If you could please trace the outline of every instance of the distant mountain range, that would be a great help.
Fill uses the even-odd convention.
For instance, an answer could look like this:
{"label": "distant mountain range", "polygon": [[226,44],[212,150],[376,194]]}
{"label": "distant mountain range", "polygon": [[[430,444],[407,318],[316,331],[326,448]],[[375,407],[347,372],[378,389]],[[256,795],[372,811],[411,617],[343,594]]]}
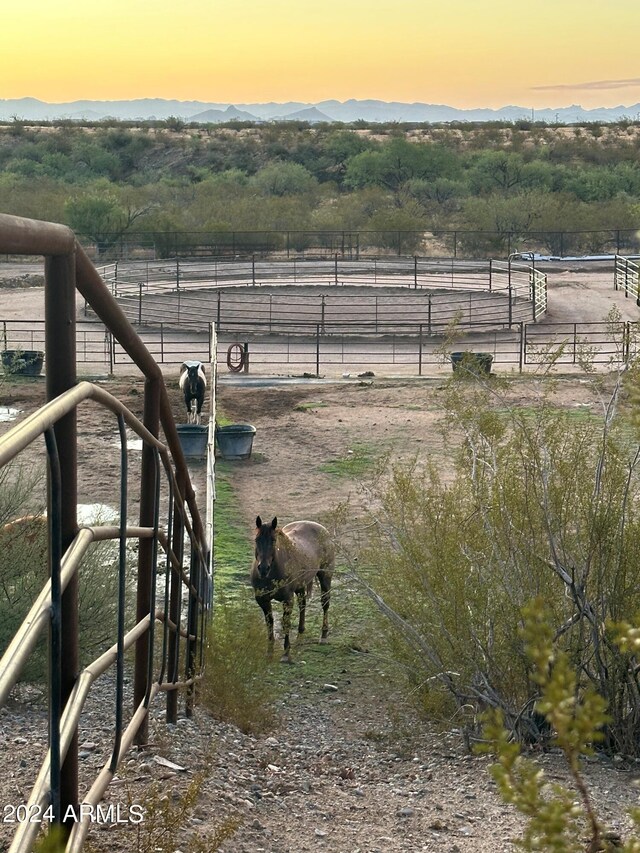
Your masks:
{"label": "distant mountain range", "polygon": [[158,99],[142,99],[123,101],[100,101],[84,100],[65,103],[49,103],[33,98],[0,100],[0,120],[22,119],[35,121],[63,119],[96,121],[111,118],[127,121],[144,120],[161,120],[175,117],[188,122],[215,123],[234,121],[254,121],[258,122],[288,120],[314,123],[335,121],[349,123],[359,120],[370,122],[476,122],[532,120],[566,124],[590,122],[613,122],[624,118],[636,120],[640,117],[640,104],[607,108],[585,109],[577,105],[555,109],[551,108],[536,110],[519,106],[506,106],[499,109],[459,109],[445,105],[418,103],[387,102],[379,100],[328,100],[313,104],[299,102],[244,104],[237,105]]}

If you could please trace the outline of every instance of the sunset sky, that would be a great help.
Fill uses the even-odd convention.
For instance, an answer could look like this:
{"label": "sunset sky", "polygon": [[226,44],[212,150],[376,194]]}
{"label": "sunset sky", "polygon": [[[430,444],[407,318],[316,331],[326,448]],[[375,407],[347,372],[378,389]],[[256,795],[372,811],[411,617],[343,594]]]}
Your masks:
{"label": "sunset sky", "polygon": [[640,102],[640,3],[636,0],[483,0],[192,0],[21,0],[5,4],[0,27],[0,98],[34,97],[53,102],[86,99],[126,99],[156,97],[228,103],[364,98],[446,104],[462,108],[516,105],[538,108],[580,104],[584,107],[630,105]]}

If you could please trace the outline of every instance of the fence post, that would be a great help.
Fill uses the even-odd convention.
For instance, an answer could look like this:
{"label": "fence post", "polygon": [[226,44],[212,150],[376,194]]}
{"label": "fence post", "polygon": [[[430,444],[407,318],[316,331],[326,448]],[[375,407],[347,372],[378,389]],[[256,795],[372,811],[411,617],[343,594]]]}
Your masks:
{"label": "fence post", "polygon": [[256,254],[252,255],[252,283],[255,287],[256,282],[255,271],[255,255]]}
{"label": "fence post", "polygon": [[320,372],[320,326],[321,325],[317,324],[316,329],[316,377],[319,378]]}
{"label": "fence post", "polygon": [[179,259],[180,258],[176,257],[176,289],[179,290],[180,286],[180,272]]}
{"label": "fence post", "polygon": [[109,355],[108,354],[109,362],[109,374],[111,377],[114,373],[114,343],[113,336],[110,330],[107,330],[106,336],[107,335],[106,339],[108,347]]}
{"label": "fence post", "polygon": [[511,259],[509,256],[508,265],[508,320],[509,330],[512,326],[512,292],[511,269]]}
{"label": "fence post", "polygon": [[526,326],[524,322],[520,320],[519,327],[519,372],[522,373],[524,364],[525,356],[525,342]]}
{"label": "fence post", "polygon": [[577,323],[573,323],[573,364],[577,363],[576,362],[577,356]]}
{"label": "fence post", "polygon": [[624,286],[625,292],[625,298],[628,297],[629,273],[629,262],[627,258],[625,258]]}
{"label": "fence post", "polygon": [[421,323],[419,326],[419,352],[418,375],[422,377],[422,367],[423,345],[423,326]]}
{"label": "fence post", "polygon": [[489,292],[492,292],[492,287],[493,265],[493,261],[490,257],[489,262]]}
{"label": "fence post", "polygon": [[536,322],[537,320],[537,305],[536,301],[537,297],[536,276],[535,266],[533,266],[531,273],[531,283],[532,303],[533,321]]}
{"label": "fence post", "polygon": [[139,291],[138,314],[138,325],[141,325],[142,311],[142,294],[143,284],[141,281],[139,284]]}
{"label": "fence post", "polygon": [[218,291],[217,296],[217,316],[216,320],[217,332],[220,333],[221,311],[221,291]]}
{"label": "fence post", "polygon": [[428,300],[428,335],[431,336],[432,332],[432,297],[429,293]]}
{"label": "fence post", "polygon": [[[170,583],[169,616],[176,628],[169,633],[167,660],[167,681],[174,684],[178,679],[181,612],[182,579],[179,571],[170,559],[170,573],[165,579],[165,583]],[[177,509],[177,499],[174,505],[173,521],[171,535],[171,548],[180,566],[183,567],[184,549],[184,526],[181,513]],[[166,722],[175,724],[177,720],[178,702],[178,690],[169,690],[167,694],[166,709]],[[177,486],[181,495],[185,495],[185,488],[184,477],[179,474],[177,478]]]}
{"label": "fence post", "polygon": [[[139,521],[141,527],[153,528],[155,524],[156,504],[156,462],[154,448],[145,442],[143,446],[140,479],[140,498]],[[151,617],[150,607],[155,546],[154,539],[139,539],[136,603],[136,623]],[[148,630],[137,640],[135,649],[134,692],[134,712],[146,699],[148,684],[149,646],[150,646]],[[160,387],[157,380],[146,379],[143,412],[143,424],[151,434],[157,437],[159,433],[160,415]],[[148,715],[145,716],[135,738],[135,744],[144,745],[148,739]]]}
{"label": "fence post", "polygon": [[[190,589],[189,593],[187,623],[187,632],[189,636],[186,646],[186,681],[190,680],[195,676],[198,626],[198,594],[201,588],[200,576],[201,570],[200,560],[196,549],[192,544],[189,576],[190,580],[190,586],[196,590],[195,596]],[[192,684],[187,687],[187,692],[185,700],[185,714],[187,718],[192,717],[195,694],[194,685]]]}
{"label": "fence post", "polygon": [[[46,396],[49,401],[76,385],[75,255],[71,254],[45,257],[45,317]],[[63,554],[73,540],[77,529],[77,439],[76,416],[75,410],[58,421],[53,428],[60,470],[60,542]],[[61,598],[60,622],[61,626],[60,651],[61,670],[60,695],[60,707],[64,708],[75,685],[79,671],[78,634],[78,579],[76,574],[69,582]],[[54,817],[61,822],[69,806],[78,809],[78,733],[76,727],[65,758],[59,770],[59,778],[51,779],[59,793],[59,813]],[[51,739],[59,738],[59,725],[51,733]],[[67,818],[66,827],[71,830],[71,822]]]}
{"label": "fence post", "polygon": [[414,289],[417,289],[417,285],[418,271],[417,272],[418,260],[417,255],[415,255],[414,258]]}
{"label": "fence post", "polygon": [[245,342],[243,345],[244,355],[244,368],[243,372],[248,375],[249,371],[249,343]]}
{"label": "fence post", "polygon": [[164,363],[164,332],[163,330],[164,324],[162,321],[160,324],[160,363]]}
{"label": "fence post", "polygon": [[457,258],[457,230],[454,230],[453,235],[453,254],[454,258]]}
{"label": "fence post", "polygon": [[325,331],[325,306],[326,308],[325,301],[325,294],[322,294],[321,299],[321,327],[323,334]]}
{"label": "fence post", "polygon": [[334,282],[336,286],[338,283],[338,256],[336,252],[334,259]]}

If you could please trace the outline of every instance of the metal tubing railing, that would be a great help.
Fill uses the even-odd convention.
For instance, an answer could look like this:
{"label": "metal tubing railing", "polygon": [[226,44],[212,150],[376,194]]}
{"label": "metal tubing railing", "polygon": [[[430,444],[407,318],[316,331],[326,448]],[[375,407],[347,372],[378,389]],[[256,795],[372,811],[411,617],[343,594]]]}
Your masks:
{"label": "metal tubing railing", "polygon": [[[134,737],[144,738],[148,703],[161,687],[154,679],[153,642],[147,641],[158,619],[162,621],[165,640],[168,631],[181,632],[166,610],[155,612],[155,579],[158,541],[167,546],[167,566],[178,562],[167,539],[159,534],[160,471],[164,468],[172,491],[175,481],[173,465],[180,476],[183,495],[175,489],[185,529],[192,539],[193,564],[208,566],[208,547],[160,370],[68,229],[58,225],[0,215],[0,253],[45,255],[45,343],[47,404],[0,439],[0,466],[12,459],[39,435],[45,433],[50,463],[49,514],[52,576],[0,661],[0,697],[4,700],[52,613],[52,667],[50,748],[29,801],[40,804],[52,796],[54,816],[70,833],[78,805],[77,750],[77,722],[92,681],[115,660],[117,667],[115,744],[106,769],[113,774],[124,745]],[[89,397],[105,405],[117,415],[121,441],[121,457],[126,456],[125,422],[144,438],[140,527],[126,529],[126,486],[122,484],[120,526],[100,532],[77,529],[77,459],[76,406]],[[89,543],[106,538],[119,538],[119,597],[118,636],[114,648],[78,674],[77,589],[78,568]],[[76,384],[75,289],[105,323],[110,333],[145,374],[145,426],[108,393],[88,383]],[[146,600],[134,629],[123,636],[123,575],[125,536],[137,536],[140,546],[138,601]],[[143,702],[134,703],[135,718],[122,737],[122,653],[134,643],[137,647],[134,693],[143,691]],[[29,850],[34,825],[18,830],[10,850]],[[167,645],[165,641],[159,679],[164,677]],[[195,602],[205,608],[203,597],[196,590]],[[167,446],[158,440],[161,425]],[[187,633],[189,641],[197,639],[197,631]],[[64,661],[59,680],[54,670]],[[183,579],[186,575],[180,562],[178,572]],[[187,581],[191,598],[195,586]],[[186,517],[185,502],[193,523]]]}

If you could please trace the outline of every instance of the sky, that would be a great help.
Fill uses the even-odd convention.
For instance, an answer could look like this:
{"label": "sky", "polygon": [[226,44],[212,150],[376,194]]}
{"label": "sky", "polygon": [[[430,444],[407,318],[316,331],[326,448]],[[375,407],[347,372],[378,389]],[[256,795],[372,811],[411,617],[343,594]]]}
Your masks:
{"label": "sky", "polygon": [[81,99],[117,100],[153,97],[221,103],[246,103],[364,99],[445,104],[460,108],[500,107],[510,104],[532,108],[555,107],[579,104],[587,108],[640,103],[640,3],[636,0],[347,0],[83,0],[22,0],[5,4],[0,29],[0,99],[34,97],[54,103]]}

